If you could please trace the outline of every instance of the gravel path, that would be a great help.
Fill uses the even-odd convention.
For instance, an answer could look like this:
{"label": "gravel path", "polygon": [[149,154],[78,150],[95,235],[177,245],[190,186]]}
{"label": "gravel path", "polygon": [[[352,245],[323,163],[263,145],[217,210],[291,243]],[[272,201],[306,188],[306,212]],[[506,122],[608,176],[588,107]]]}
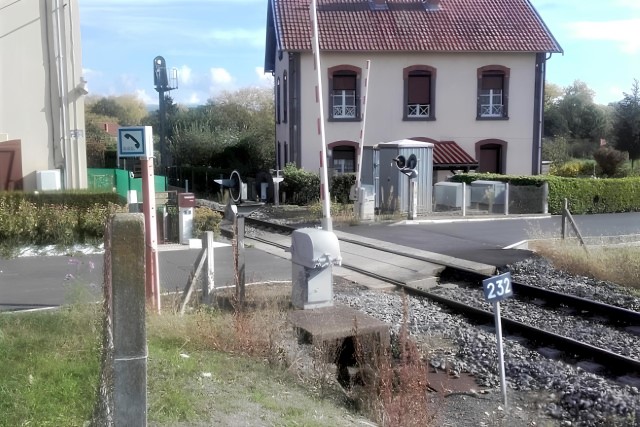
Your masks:
{"label": "gravel path", "polygon": [[[504,345],[509,408],[502,408],[497,367],[496,341],[493,325],[474,325],[436,304],[426,300],[408,296],[410,308],[407,321],[412,334],[430,354],[430,360],[433,366],[448,365],[452,371],[473,373],[480,387],[488,388],[490,393],[481,397],[461,396],[446,399],[447,414],[451,411],[458,413],[455,425],[517,426],[522,425],[636,426],[640,425],[640,381],[636,378],[626,377],[613,380],[592,373],[594,366],[588,363],[570,364],[544,356],[557,356],[556,352],[549,349],[531,349],[522,345],[517,337],[505,336]],[[570,293],[635,310],[640,306],[640,299],[616,285],[570,275],[554,270],[545,260],[533,258],[511,266],[514,280],[533,285],[540,284],[555,290]],[[532,304],[515,304],[510,300],[504,304],[506,314],[532,319],[554,330],[573,331],[574,336],[588,339],[605,347],[619,347],[622,353],[640,357],[640,339],[635,335],[609,328],[597,322],[566,316],[559,310],[547,310]],[[402,321],[403,304],[401,292],[373,292],[353,285],[335,287],[336,302],[353,307],[390,324],[393,331],[397,331]]]}

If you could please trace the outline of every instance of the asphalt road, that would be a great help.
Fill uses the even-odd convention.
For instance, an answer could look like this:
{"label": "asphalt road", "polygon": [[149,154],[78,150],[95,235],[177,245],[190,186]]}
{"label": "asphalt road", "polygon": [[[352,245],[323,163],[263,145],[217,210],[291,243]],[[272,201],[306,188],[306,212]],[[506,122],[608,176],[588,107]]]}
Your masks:
{"label": "asphalt road", "polygon": [[[0,310],[11,310],[55,306],[72,302],[79,298],[94,300],[99,300],[102,291],[103,275],[103,255],[81,255],[72,257],[66,256],[45,256],[16,258],[8,260],[0,258]],[[200,249],[179,249],[167,251],[161,249],[158,253],[158,259],[162,291],[182,291],[186,285]],[[245,280],[248,284],[255,281],[290,280],[291,274],[291,266],[290,262],[268,253],[252,248],[246,248],[246,261]],[[235,283],[233,273],[231,247],[219,247],[214,250],[215,286],[229,286]]]}
{"label": "asphalt road", "polygon": [[[409,247],[488,264],[500,265],[500,257],[510,262],[509,252],[503,249],[524,240],[546,238],[561,237],[561,216],[540,216],[524,218],[507,217],[490,220],[476,220],[429,223],[403,223],[394,225],[382,224],[360,225],[342,229],[342,231],[384,241],[392,242]],[[583,215],[574,217],[583,237],[596,237],[640,234],[640,213],[622,213],[619,214]],[[575,236],[570,229],[568,236]],[[513,257],[517,257],[517,253],[511,252]]]}
{"label": "asphalt road", "polygon": [[[561,220],[558,216],[551,217],[494,219],[489,221],[475,221],[399,224],[382,224],[362,225],[340,228],[345,232],[396,243],[405,246],[489,264],[502,265],[527,256],[526,252],[515,250],[503,250],[508,246],[527,239],[559,237]],[[88,292],[98,298],[101,291],[102,277],[102,255],[86,255],[78,257],[27,257],[8,260],[0,259],[0,310],[57,305],[70,302],[79,295]],[[640,213],[588,215],[574,217],[584,237],[610,236],[640,234]],[[195,248],[167,251],[159,251],[159,263],[162,291],[183,290],[199,251]],[[289,261],[253,248],[246,248],[246,282],[276,280],[291,280],[291,265]],[[215,286],[233,285],[231,247],[215,248]]]}

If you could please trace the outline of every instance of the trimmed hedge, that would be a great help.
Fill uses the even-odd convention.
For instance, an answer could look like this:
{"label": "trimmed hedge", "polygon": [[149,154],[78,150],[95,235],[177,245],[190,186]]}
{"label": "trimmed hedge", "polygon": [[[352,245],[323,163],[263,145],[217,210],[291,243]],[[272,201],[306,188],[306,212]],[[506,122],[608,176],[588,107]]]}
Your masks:
{"label": "trimmed hedge", "polygon": [[[292,163],[286,166],[284,170],[284,179],[280,188],[287,196],[287,203],[302,205],[310,205],[320,200],[320,178],[317,173],[309,172],[303,169],[299,169]],[[350,189],[355,183],[356,178],[354,173],[346,173],[331,177],[329,186],[332,199],[333,202],[347,204],[353,202],[349,200]]]}
{"label": "trimmed hedge", "polygon": [[75,191],[39,194],[18,192],[0,192],[0,242],[5,245],[13,246],[34,244],[39,245],[55,244],[60,245],[68,245],[98,240],[103,238],[105,222],[111,213],[121,210],[126,203],[121,197],[114,193],[98,193]]}
{"label": "trimmed hedge", "polygon": [[640,211],[640,177],[596,179],[590,178],[566,178],[546,175],[528,176],[513,176],[493,174],[460,174],[452,177],[451,181],[470,183],[476,180],[486,180],[499,181],[521,186],[532,185],[539,186],[548,183],[549,188],[548,205],[550,214],[560,214],[564,205],[564,198],[568,199],[570,211],[574,214],[585,214],[631,212]]}

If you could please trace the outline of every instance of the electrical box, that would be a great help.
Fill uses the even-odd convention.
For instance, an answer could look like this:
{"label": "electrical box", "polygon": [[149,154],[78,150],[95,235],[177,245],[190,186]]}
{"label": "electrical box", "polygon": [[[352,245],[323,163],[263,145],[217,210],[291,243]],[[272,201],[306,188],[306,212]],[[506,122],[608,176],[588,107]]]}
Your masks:
{"label": "electrical box", "polygon": [[60,170],[56,169],[52,170],[36,171],[37,187],[37,191],[54,191],[61,190],[61,175]]}

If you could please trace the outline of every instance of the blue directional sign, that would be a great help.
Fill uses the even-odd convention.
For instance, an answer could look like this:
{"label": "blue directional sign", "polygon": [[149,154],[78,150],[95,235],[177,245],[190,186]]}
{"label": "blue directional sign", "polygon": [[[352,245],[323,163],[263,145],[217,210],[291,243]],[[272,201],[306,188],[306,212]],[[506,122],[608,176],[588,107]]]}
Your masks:
{"label": "blue directional sign", "polygon": [[513,296],[513,292],[510,272],[506,272],[506,273],[483,280],[483,287],[485,298],[488,302],[497,302]]}
{"label": "blue directional sign", "polygon": [[141,126],[139,127],[122,127],[118,129],[118,157],[138,157],[147,158],[153,156],[152,131],[152,126]]}

